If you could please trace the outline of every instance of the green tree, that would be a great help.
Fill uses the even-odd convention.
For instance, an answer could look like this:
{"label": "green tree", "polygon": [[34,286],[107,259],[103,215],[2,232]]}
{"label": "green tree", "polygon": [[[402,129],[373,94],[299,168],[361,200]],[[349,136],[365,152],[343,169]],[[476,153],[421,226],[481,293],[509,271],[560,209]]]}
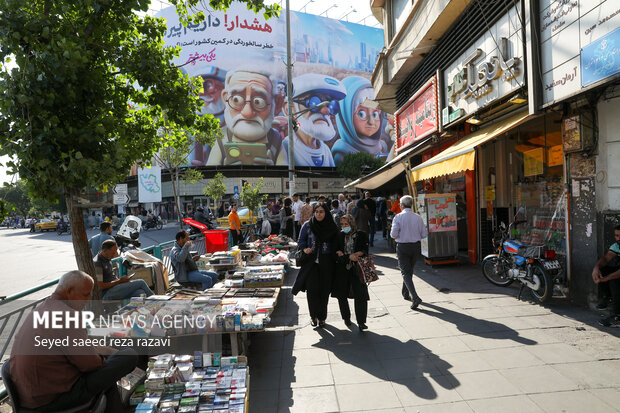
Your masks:
{"label": "green tree", "polygon": [[11,204],[15,213],[18,215],[25,216],[28,214],[32,204],[25,182],[20,180],[13,185],[7,186],[0,188],[0,198]]}
{"label": "green tree", "polygon": [[[212,146],[215,140],[222,137],[221,129],[215,129],[211,135],[200,134],[194,137],[194,139],[183,130],[176,128],[170,128],[166,125],[157,132],[162,136],[167,136],[167,141],[174,143],[174,146],[168,145],[157,153],[154,156],[157,162],[170,173],[171,182],[177,211],[181,211],[180,196],[180,187],[181,183],[190,184],[196,183],[202,180],[203,176],[201,172],[195,169],[187,168],[194,140],[206,146]],[[183,229],[181,214],[177,213],[179,228]]]}
{"label": "green tree", "polygon": [[338,173],[343,177],[352,180],[354,180],[379,168],[384,165],[384,161],[376,158],[366,152],[356,152],[354,153],[350,153],[345,155],[337,167]]}
{"label": "green tree", "polygon": [[255,210],[261,205],[267,197],[267,194],[262,194],[261,191],[263,184],[263,178],[260,178],[254,187],[247,182],[246,181],[242,188],[241,197],[244,206],[248,207],[248,208],[253,216]]}
{"label": "green tree", "polygon": [[[30,193],[37,198],[57,201],[57,188],[62,188],[71,220],[73,244],[78,268],[94,276],[95,272],[86,236],[81,210],[75,199],[81,190],[90,187],[100,188],[122,182],[134,162],[150,159],[160,149],[176,143],[156,132],[164,126],[194,136],[201,134],[211,136],[220,125],[211,115],[197,115],[202,104],[196,94],[200,82],[191,80],[170,62],[179,54],[179,48],[168,48],[164,46],[165,22],[161,19],[139,14],[148,12],[150,0],[111,1],[107,0],[0,0],[0,121],[0,155],[8,155],[16,161],[8,161],[7,166],[25,180]],[[190,14],[201,0],[172,0],[183,21],[204,19],[204,13]],[[248,6],[269,16],[277,14],[278,6],[264,6],[262,0],[245,0]],[[210,0],[208,4],[217,9],[227,9],[231,0]],[[16,62],[13,67],[6,66],[12,58]],[[93,297],[98,297],[97,287]]]}
{"label": "green tree", "polygon": [[0,223],[5,220],[14,209],[14,207],[11,203],[4,200],[5,199],[0,199]]}
{"label": "green tree", "polygon": [[222,173],[218,172],[210,181],[203,190],[204,194],[214,200],[215,206],[217,209],[217,205],[226,192],[227,188],[224,182],[225,177]]}

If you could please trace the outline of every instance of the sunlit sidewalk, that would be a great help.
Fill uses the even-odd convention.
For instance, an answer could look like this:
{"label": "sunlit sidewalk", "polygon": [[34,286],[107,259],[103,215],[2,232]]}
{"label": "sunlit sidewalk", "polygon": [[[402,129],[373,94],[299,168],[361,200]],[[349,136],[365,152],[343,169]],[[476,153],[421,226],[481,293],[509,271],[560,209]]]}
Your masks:
{"label": "sunlit sidewalk", "polygon": [[[546,307],[527,301],[517,301],[517,288],[504,289],[488,284],[477,266],[468,265],[431,268],[420,262],[416,268],[415,286],[424,302],[416,312],[401,297],[401,279],[395,256],[381,239],[372,250],[381,278],[370,286],[368,331],[361,333],[355,323],[348,329],[341,319],[336,299],[330,299],[327,327],[321,330],[310,327],[305,293],[292,298],[289,288],[285,290],[274,316],[272,331],[254,335],[250,347],[251,379],[250,412],[344,412],[353,411],[376,412],[616,412],[620,405],[620,331],[598,326],[596,313],[573,306],[564,299],[554,299]],[[293,273],[286,282],[291,285],[294,279]]]}

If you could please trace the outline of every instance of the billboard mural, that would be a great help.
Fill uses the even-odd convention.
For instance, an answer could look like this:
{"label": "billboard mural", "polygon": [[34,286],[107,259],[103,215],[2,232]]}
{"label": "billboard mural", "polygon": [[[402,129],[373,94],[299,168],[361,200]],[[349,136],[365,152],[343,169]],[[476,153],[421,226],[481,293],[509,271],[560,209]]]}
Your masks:
{"label": "billboard mural", "polygon": [[211,148],[196,144],[190,156],[191,165],[287,165],[289,140],[294,139],[295,166],[335,167],[347,153],[364,151],[378,157],[388,157],[392,147],[386,113],[363,106],[364,100],[375,98],[369,78],[379,51],[383,46],[383,30],[303,13],[291,12],[291,34],[293,61],[293,113],[298,129],[292,137],[288,136],[287,92],[286,87],[286,28],[285,14],[268,20],[247,10],[244,4],[234,3],[227,12],[206,11],[206,20],[199,24],[182,27],[173,7],[162,10],[157,16],[167,18],[166,44],[183,48],[177,62],[189,76],[202,78],[203,86],[200,95],[204,103],[203,113],[213,114],[220,120],[224,136]]}

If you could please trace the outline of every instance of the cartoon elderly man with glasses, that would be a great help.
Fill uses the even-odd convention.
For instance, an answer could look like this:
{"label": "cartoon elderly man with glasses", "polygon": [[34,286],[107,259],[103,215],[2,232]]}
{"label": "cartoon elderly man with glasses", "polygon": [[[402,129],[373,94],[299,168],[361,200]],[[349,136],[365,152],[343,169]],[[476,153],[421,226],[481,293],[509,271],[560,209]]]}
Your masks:
{"label": "cartoon elderly man with glasses", "polygon": [[[296,118],[298,125],[293,136],[295,165],[300,166],[325,167],[335,167],[334,160],[330,149],[326,142],[331,140],[337,135],[331,118],[339,113],[339,101],[346,97],[346,89],[336,78],[319,74],[304,74],[293,79],[293,104],[294,114],[299,114]],[[283,141],[284,152],[288,155],[288,148],[290,136]]]}
{"label": "cartoon elderly man with glasses", "polygon": [[224,113],[226,128],[224,139],[218,139],[212,149],[208,160],[207,165],[287,165],[281,142],[281,137],[272,127],[275,106],[273,100],[276,82],[269,73],[259,69],[247,68],[240,68],[227,73],[224,88],[221,94],[223,102],[226,102]]}

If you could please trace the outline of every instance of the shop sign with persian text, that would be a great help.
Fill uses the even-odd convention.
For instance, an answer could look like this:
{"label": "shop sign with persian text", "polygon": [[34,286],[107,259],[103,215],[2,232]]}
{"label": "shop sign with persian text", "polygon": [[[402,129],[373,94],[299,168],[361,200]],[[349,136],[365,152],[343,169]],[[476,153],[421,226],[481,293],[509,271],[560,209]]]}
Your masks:
{"label": "shop sign with persian text", "polygon": [[444,107],[442,111],[442,125],[447,125],[475,112],[484,107],[524,86],[523,59],[523,44],[521,32],[522,24],[515,6],[479,38],[452,63],[443,73],[444,89],[446,98]]}
{"label": "shop sign with persian text", "polygon": [[542,74],[543,106],[548,106],[581,92],[584,88],[592,86],[596,83],[618,72],[620,68],[616,62],[620,61],[619,49],[620,35],[616,30],[620,25],[620,2],[613,0],[594,1],[590,0],[541,0],[539,20],[540,27],[539,31]]}
{"label": "shop sign with persian text", "polygon": [[438,118],[437,91],[437,79],[434,75],[410,100],[405,106],[396,113],[397,135],[396,150],[401,151],[412,144],[438,131],[439,122]]}

